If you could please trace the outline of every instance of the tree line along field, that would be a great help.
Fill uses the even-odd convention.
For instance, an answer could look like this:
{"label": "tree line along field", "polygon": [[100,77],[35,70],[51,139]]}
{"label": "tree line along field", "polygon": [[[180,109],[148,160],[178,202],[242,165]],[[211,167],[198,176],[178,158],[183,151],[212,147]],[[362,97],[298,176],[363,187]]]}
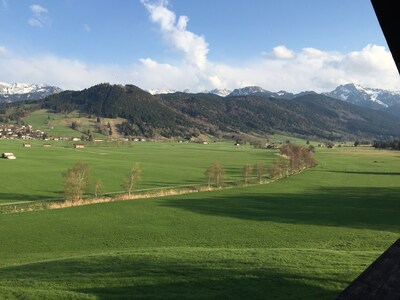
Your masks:
{"label": "tree line along field", "polygon": [[[59,299],[102,299],[119,298],[186,299],[332,299],[397,239],[400,231],[399,207],[400,156],[398,152],[365,148],[340,148],[336,149],[317,149],[318,166],[286,179],[267,184],[177,196],[99,204],[70,208],[0,215],[0,298]],[[219,159],[225,166],[230,177],[240,176],[242,164],[260,161],[271,162],[275,152],[225,144],[205,145],[144,143],[136,147],[106,148],[86,148],[81,151],[65,149],[15,148],[17,159],[8,164],[30,159],[25,171],[33,176],[37,167],[33,162],[35,158],[46,162],[45,150],[55,151],[56,156],[47,156],[49,173],[42,172],[52,185],[53,178],[78,158],[86,160],[98,175],[110,173],[112,162],[105,153],[114,153],[116,161],[120,161],[121,175],[131,167],[125,161],[140,161],[143,165],[143,186],[190,183],[201,181],[204,168],[215,159]],[[42,197],[46,186],[31,190],[35,197]],[[96,169],[103,161],[106,165],[103,172]],[[14,184],[14,194],[25,187]],[[7,177],[1,172],[2,187]],[[59,190],[55,189],[47,197],[55,196]],[[113,188],[118,189],[119,180],[115,180]],[[20,196],[29,195],[29,187]],[[179,169],[174,164],[181,161]],[[19,164],[19,174],[24,172]],[[114,181],[110,175],[107,180]]]}

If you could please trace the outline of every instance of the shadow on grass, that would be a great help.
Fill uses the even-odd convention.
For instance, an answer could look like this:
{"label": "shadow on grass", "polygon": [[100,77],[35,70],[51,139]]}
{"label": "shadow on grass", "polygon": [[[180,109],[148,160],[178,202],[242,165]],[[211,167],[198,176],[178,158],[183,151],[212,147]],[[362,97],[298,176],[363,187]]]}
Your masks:
{"label": "shadow on grass", "polygon": [[232,190],[226,193],[209,194],[205,197],[198,194],[187,197],[175,199],[167,199],[159,204],[202,214],[229,217],[250,220],[279,222],[295,224],[307,224],[314,225],[339,226],[355,228],[364,228],[380,230],[392,230],[398,233],[400,226],[400,219],[398,215],[400,208],[400,188],[328,188],[301,193],[270,193],[266,192],[254,193],[240,191],[240,195],[235,195]]}
{"label": "shadow on grass", "polygon": [[400,172],[377,172],[359,171],[343,171],[331,170],[327,170],[323,172],[340,173],[350,174],[367,175],[388,175],[392,176],[395,175],[399,176],[400,174]]}
{"label": "shadow on grass", "polygon": [[14,267],[0,268],[0,285],[6,285],[10,288],[15,284],[20,288],[29,290],[33,293],[45,290],[52,291],[63,290],[89,296],[95,296],[99,299],[136,299],[140,298],[157,299],[332,299],[340,291],[334,291],[320,287],[335,285],[345,286],[347,281],[336,275],[326,274],[322,277],[309,273],[304,275],[287,272],[278,271],[272,268],[261,267],[255,263],[218,258],[204,258],[197,260],[192,258],[176,259],[166,258],[159,253],[152,257],[148,255],[144,256],[118,256],[94,257],[82,259],[74,259],[37,263]]}
{"label": "shadow on grass", "polygon": [[54,198],[54,197],[47,196],[41,195],[21,194],[15,193],[4,193],[0,192],[0,200],[4,202],[9,202],[28,201],[48,200]]}

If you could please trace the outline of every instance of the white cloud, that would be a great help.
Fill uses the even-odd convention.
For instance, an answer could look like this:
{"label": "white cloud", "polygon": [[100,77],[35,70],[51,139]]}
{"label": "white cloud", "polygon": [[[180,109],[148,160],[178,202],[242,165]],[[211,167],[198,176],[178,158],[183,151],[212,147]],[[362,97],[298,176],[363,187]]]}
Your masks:
{"label": "white cloud", "polygon": [[48,9],[40,5],[36,4],[30,6],[30,9],[33,15],[29,18],[28,23],[30,26],[35,27],[42,28],[50,24],[50,19],[47,15],[48,13]]}
{"label": "white cloud", "polygon": [[273,47],[273,52],[276,58],[281,59],[290,59],[294,57],[294,52],[283,45],[281,45],[274,48]]}
{"label": "white cloud", "polygon": [[47,8],[41,6],[37,4],[33,4],[35,5],[31,5],[30,8],[32,12],[32,13],[37,14],[41,14],[46,13],[48,12]]}
{"label": "white cloud", "polygon": [[167,8],[168,1],[160,1],[156,3],[145,0],[141,0],[141,2],[146,8],[150,14],[151,21],[160,25],[160,29],[163,36],[167,43],[184,54],[186,61],[190,64],[201,70],[205,70],[207,65],[207,54],[209,50],[208,45],[204,37],[193,33],[187,30],[187,24],[189,20],[188,16],[181,16],[177,19],[175,13]]}
{"label": "white cloud", "polygon": [[42,22],[35,18],[31,18],[28,20],[28,24],[33,27],[37,27],[41,28],[45,26],[44,25]]}
{"label": "white cloud", "polygon": [[0,81],[9,82],[25,82],[46,83],[59,86],[64,89],[83,89],[102,82],[129,84],[133,84],[145,89],[163,87],[179,90],[189,89],[194,92],[215,88],[235,88],[253,85],[257,85],[272,91],[286,90],[292,92],[298,92],[306,90],[313,90],[319,92],[332,91],[337,85],[353,82],[367,87],[400,90],[400,78],[390,52],[383,47],[374,45],[368,45],[361,50],[348,53],[328,52],[310,48],[305,48],[298,52],[293,52],[292,59],[278,59],[274,56],[264,57],[251,61],[241,62],[241,66],[209,61],[206,71],[201,71],[194,65],[184,62],[178,64],[160,63],[151,58],[144,58],[131,65],[89,64],[78,60],[65,58],[54,55],[44,55],[32,57],[22,56],[12,52],[4,46],[0,46]]}

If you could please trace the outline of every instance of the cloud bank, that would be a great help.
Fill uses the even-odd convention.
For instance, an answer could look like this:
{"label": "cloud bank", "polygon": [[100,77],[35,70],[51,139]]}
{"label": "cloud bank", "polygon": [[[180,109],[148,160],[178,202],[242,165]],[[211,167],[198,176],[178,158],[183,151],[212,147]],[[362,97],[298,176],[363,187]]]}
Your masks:
{"label": "cloud bank", "polygon": [[[26,82],[45,83],[58,86],[64,89],[82,89],[103,82],[127,84],[134,84],[144,89],[167,88],[178,90],[188,89],[196,93],[205,89],[222,88],[232,89],[252,85],[257,85],[272,91],[285,90],[291,92],[300,92],[306,90],[321,92],[330,91],[340,84],[355,83],[367,87],[395,90],[400,90],[400,77],[390,53],[384,46],[370,44],[359,50],[346,53],[331,51],[324,51],[310,47],[296,51],[283,45],[278,45],[272,49],[258,49],[259,55],[236,64],[228,64],[223,62],[210,60],[208,56],[210,48],[205,37],[189,31],[189,18],[185,16],[178,16],[168,8],[168,2],[164,0],[158,1],[140,0],[149,15],[149,19],[157,28],[167,47],[174,49],[181,57],[180,61],[172,63],[161,63],[150,57],[143,57],[130,65],[92,64],[71,58],[62,57],[52,54],[32,56],[21,55],[4,45],[0,45],[0,82]],[[46,26],[38,16],[47,17],[47,9],[39,5],[31,5],[30,10],[39,23],[32,22],[32,26]]]}

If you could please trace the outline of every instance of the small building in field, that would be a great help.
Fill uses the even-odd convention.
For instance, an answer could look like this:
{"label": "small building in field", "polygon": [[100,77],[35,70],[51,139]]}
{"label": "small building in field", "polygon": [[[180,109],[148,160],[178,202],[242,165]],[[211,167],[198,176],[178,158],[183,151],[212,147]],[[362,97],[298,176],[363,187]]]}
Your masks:
{"label": "small building in field", "polygon": [[9,159],[16,159],[15,155],[12,153],[3,153],[2,156],[2,158]]}
{"label": "small building in field", "polygon": [[23,143],[23,147],[28,148],[32,147],[31,146],[31,144],[29,143]]}
{"label": "small building in field", "polygon": [[76,149],[80,148],[79,149],[85,148],[84,144],[74,144],[74,148],[78,148]]}
{"label": "small building in field", "polygon": [[43,144],[43,147],[46,148],[50,148],[51,146],[51,144]]}

